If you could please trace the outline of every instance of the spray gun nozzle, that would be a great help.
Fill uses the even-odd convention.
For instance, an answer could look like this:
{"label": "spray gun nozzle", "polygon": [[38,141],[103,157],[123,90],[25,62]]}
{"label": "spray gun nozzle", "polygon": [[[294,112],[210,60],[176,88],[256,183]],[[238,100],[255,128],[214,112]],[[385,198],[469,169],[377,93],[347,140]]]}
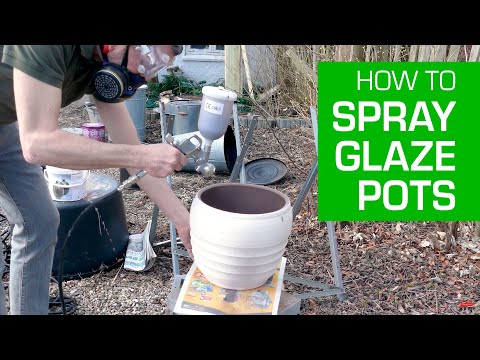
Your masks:
{"label": "spray gun nozzle", "polygon": [[215,172],[215,167],[213,164],[204,162],[198,165],[197,164],[196,171],[199,173],[203,176],[207,177],[212,176]]}

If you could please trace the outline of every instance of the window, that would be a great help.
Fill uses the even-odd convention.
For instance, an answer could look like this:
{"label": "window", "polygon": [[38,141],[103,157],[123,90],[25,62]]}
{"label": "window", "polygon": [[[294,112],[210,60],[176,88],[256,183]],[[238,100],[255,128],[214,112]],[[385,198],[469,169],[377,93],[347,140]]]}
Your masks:
{"label": "window", "polygon": [[224,57],[224,45],[185,45],[185,56],[182,58],[185,60],[213,61],[223,61]]}

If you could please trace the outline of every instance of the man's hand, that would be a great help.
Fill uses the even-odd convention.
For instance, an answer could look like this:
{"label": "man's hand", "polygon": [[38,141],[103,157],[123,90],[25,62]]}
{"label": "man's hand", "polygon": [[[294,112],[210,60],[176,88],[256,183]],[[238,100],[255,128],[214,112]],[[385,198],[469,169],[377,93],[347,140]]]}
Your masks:
{"label": "man's hand", "polygon": [[188,225],[186,226],[176,226],[176,228],[178,235],[189,255],[191,259],[195,259],[192,252],[192,248],[190,240],[190,226]]}
{"label": "man's hand", "polygon": [[180,171],[188,162],[188,158],[176,148],[168,144],[151,144],[145,146],[145,157],[146,165],[144,168],[150,176],[159,177],[166,177],[174,173],[174,171]]}

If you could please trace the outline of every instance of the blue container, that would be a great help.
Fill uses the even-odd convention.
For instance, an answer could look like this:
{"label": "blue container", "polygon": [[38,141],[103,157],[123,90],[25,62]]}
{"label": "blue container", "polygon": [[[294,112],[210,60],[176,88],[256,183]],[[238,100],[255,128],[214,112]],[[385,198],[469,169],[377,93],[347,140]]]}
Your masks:
{"label": "blue container", "polygon": [[135,94],[129,99],[125,100],[125,104],[135,125],[140,142],[144,142],[146,138],[146,129],[145,125],[146,109],[146,101],[147,99],[146,94],[148,87],[147,85],[141,85],[137,90]]}

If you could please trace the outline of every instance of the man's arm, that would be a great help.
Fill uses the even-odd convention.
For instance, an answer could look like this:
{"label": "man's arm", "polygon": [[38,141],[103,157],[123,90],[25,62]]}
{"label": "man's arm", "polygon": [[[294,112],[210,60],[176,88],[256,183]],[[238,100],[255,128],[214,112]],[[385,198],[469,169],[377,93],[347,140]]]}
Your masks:
{"label": "man's arm", "polygon": [[[179,236],[191,256],[189,214],[186,208],[167,183],[165,178],[154,177],[147,174],[137,183],[150,199],[155,203],[168,219],[172,221],[176,228]],[[129,144],[141,144],[138,137],[136,129],[127,108],[124,103],[105,103],[100,101],[96,101],[96,106],[108,133],[114,143]],[[142,169],[135,167],[127,167],[127,171],[132,175]],[[139,145],[143,147],[148,145]]]}
{"label": "man's arm", "polygon": [[23,153],[26,160],[31,163],[46,164],[59,167],[73,169],[130,168],[138,168],[145,169],[149,174],[159,177],[165,177],[182,168],[189,160],[179,151],[168,144],[154,144],[147,146],[141,145],[109,144],[86,138],[64,131],[58,127],[58,120],[61,104],[61,90],[34,78],[15,68],[13,72],[15,101]]}
{"label": "man's arm", "polygon": [[34,78],[15,68],[13,72],[15,99],[20,136],[24,157],[28,162],[71,169],[92,169],[113,168],[144,169],[150,174],[142,179],[139,183],[148,195],[173,222],[184,245],[190,251],[189,213],[170,188],[163,177],[170,175],[176,170],[180,170],[189,161],[180,151],[168,144],[141,145],[136,136],[136,131],[124,104],[105,104],[99,103],[97,107],[110,135],[118,144],[105,143],[67,132],[58,127],[58,121],[61,105],[61,90]]}

